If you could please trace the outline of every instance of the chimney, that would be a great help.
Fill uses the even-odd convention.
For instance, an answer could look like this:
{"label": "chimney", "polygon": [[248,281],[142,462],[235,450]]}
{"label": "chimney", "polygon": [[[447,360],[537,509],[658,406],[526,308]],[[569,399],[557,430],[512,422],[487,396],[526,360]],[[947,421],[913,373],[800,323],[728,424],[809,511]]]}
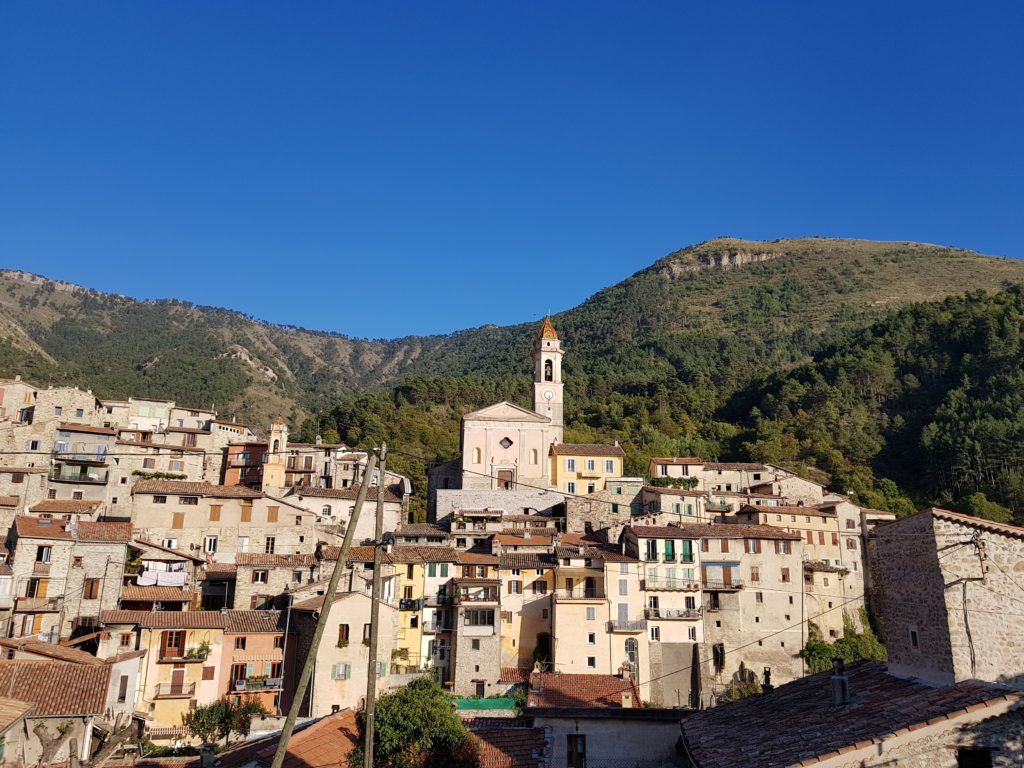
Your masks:
{"label": "chimney", "polygon": [[632,690],[622,690],[621,693],[621,708],[633,708],[634,704]]}
{"label": "chimney", "polygon": [[832,704],[836,706],[848,705],[850,701],[850,690],[848,677],[845,673],[845,666],[843,660],[839,658],[833,658],[833,674],[831,678]]}

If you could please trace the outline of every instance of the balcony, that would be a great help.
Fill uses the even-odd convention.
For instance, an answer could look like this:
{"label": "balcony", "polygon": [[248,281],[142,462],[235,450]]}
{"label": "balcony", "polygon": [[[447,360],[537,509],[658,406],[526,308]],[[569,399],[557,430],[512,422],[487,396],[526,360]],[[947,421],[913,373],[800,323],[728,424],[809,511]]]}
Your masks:
{"label": "balcony", "polygon": [[184,652],[184,655],[171,655],[178,653],[181,649],[172,648],[168,648],[160,654],[158,661],[161,663],[200,663],[205,662],[208,657],[208,652],[201,651],[197,649],[190,649]]}
{"label": "balcony", "polygon": [[665,553],[663,557],[663,562],[668,563],[673,563],[677,562],[677,557],[675,553]]}
{"label": "balcony", "polygon": [[420,611],[424,606],[424,600],[421,598],[417,599],[399,599],[399,611]]}
{"label": "balcony", "polygon": [[728,503],[720,502],[708,502],[706,507],[709,511],[724,512],[728,513],[733,511],[733,505]]}
{"label": "balcony", "polygon": [[740,590],[744,587],[744,583],[740,580],[732,580],[728,582],[721,580],[705,579],[703,582],[703,589],[710,591],[720,591],[731,592]]}
{"label": "balcony", "polygon": [[283,687],[283,677],[276,678],[250,679],[234,680],[234,691],[239,692],[280,691]]}
{"label": "balcony", "polygon": [[493,636],[495,633],[495,627],[492,625],[464,625],[461,629],[460,634],[469,637],[478,637]]}
{"label": "balcony", "polygon": [[435,634],[451,632],[452,628],[450,625],[443,622],[423,622],[421,626],[423,634]]}
{"label": "balcony", "polygon": [[253,456],[246,454],[241,454],[232,457],[229,462],[229,466],[237,468],[246,467],[256,467],[261,466],[261,461],[259,457]]}
{"label": "balcony", "polygon": [[195,689],[195,682],[190,683],[161,683],[157,685],[154,698],[158,699],[175,698],[190,698],[194,695]]}
{"label": "balcony", "polygon": [[425,598],[425,605],[432,607],[438,607],[447,606],[452,604],[452,599],[450,595],[444,594],[440,594],[438,595],[429,596]]}
{"label": "balcony", "polygon": [[19,612],[42,613],[49,612],[59,612],[63,607],[63,597],[45,598],[47,597],[20,597],[16,599],[14,611]]}
{"label": "balcony", "polygon": [[636,634],[645,632],[647,628],[647,620],[626,621],[616,620],[612,620],[608,622],[608,632],[613,633]]}
{"label": "balcony", "polygon": [[102,485],[107,483],[109,475],[108,471],[84,473],[75,472],[75,473],[51,471],[48,475],[50,482],[66,483]]}
{"label": "balcony", "polygon": [[46,562],[36,561],[33,564],[32,574],[38,576],[47,576],[50,572],[50,563]]}
{"label": "balcony", "polygon": [[700,582],[683,579],[659,578],[646,578],[641,580],[641,589],[645,591],[698,591],[702,588]]}
{"label": "balcony", "polygon": [[701,611],[698,609],[671,609],[649,608],[645,610],[645,615],[647,619],[663,620],[687,620],[692,621],[701,619]]}
{"label": "balcony", "polygon": [[52,457],[57,461],[64,462],[69,462],[79,464],[90,464],[103,466],[107,465],[106,450],[105,446],[103,449],[90,452],[72,452],[59,450],[55,449],[52,453]]}
{"label": "balcony", "polygon": [[603,589],[594,588],[590,589],[579,588],[571,590],[555,590],[553,594],[556,601],[568,602],[573,601],[604,601],[606,597]]}

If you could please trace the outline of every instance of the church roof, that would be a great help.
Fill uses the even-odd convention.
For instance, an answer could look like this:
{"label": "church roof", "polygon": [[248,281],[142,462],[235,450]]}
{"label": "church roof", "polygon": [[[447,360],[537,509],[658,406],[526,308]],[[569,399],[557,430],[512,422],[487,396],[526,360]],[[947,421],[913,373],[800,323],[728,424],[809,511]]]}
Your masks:
{"label": "church roof", "polygon": [[541,327],[538,332],[537,338],[555,339],[556,340],[559,338],[557,333],[553,326],[549,317],[546,317]]}
{"label": "church roof", "polygon": [[502,421],[526,421],[540,423],[550,423],[550,418],[507,401],[503,401],[465,415],[462,421],[475,420]]}

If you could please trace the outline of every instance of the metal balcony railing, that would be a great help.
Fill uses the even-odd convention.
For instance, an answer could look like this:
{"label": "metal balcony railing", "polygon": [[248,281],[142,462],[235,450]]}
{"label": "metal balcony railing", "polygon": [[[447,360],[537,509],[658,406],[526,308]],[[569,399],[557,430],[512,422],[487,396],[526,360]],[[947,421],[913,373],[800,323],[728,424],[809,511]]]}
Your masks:
{"label": "metal balcony railing", "polygon": [[675,609],[649,608],[645,610],[645,614],[648,619],[669,620],[698,620],[701,616],[701,611],[698,609]]}
{"label": "metal balcony railing", "polygon": [[412,599],[404,598],[399,600],[399,610],[404,611],[417,611],[422,609],[424,605],[424,598]]}
{"label": "metal balcony railing", "polygon": [[161,683],[156,686],[155,698],[184,698],[193,697],[195,690],[195,682],[189,683]]}
{"label": "metal balcony railing", "polygon": [[736,591],[741,589],[745,586],[742,580],[732,580],[728,582],[723,580],[707,579],[703,579],[703,589],[711,591]]}
{"label": "metal balcony railing", "polygon": [[647,628],[647,620],[633,620],[629,621],[615,620],[608,621],[608,631],[611,633],[638,633],[645,632]]}
{"label": "metal balcony railing", "polygon": [[554,590],[555,601],[590,600],[602,600],[606,597],[603,589],[595,588],[586,589],[582,588],[578,588],[570,590]]}
{"label": "metal balcony railing", "polygon": [[701,583],[693,579],[656,577],[656,578],[644,578],[641,583],[641,588],[646,591],[699,591],[701,587]]}
{"label": "metal balcony railing", "polygon": [[108,471],[87,473],[51,471],[48,475],[50,482],[103,485],[107,483],[109,475]]}

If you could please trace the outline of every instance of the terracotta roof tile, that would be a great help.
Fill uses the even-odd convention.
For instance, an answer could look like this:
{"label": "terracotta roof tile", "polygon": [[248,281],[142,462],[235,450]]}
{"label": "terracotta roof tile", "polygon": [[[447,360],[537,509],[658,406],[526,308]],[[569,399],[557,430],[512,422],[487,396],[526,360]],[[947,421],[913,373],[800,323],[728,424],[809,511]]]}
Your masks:
{"label": "terracotta roof tile", "polygon": [[209,562],[205,568],[205,580],[235,580],[237,577],[237,566],[233,563],[225,563]]}
{"label": "terracotta roof tile", "polygon": [[407,523],[401,525],[396,531],[396,535],[403,536],[424,536],[447,537],[449,533],[448,527],[435,523]]}
{"label": "terracotta roof tile", "polygon": [[13,699],[0,699],[0,733],[5,733],[8,729],[31,711],[34,705],[32,703]]}
{"label": "terracotta roof tile", "polygon": [[203,482],[195,482],[175,480],[139,479],[134,484],[132,488],[132,494],[175,495],[200,496],[216,498],[264,498],[264,493],[239,485],[219,485]]}
{"label": "terracotta roof tile", "polygon": [[314,565],[318,562],[314,554],[269,554],[252,552],[254,553],[239,553],[235,556],[236,566],[303,567]]}
{"label": "terracotta roof tile", "polygon": [[226,632],[237,634],[273,633],[281,633],[281,612],[273,610],[224,610]]}
{"label": "terracotta roof tile", "polygon": [[447,562],[454,563],[459,561],[459,551],[447,546],[430,546],[400,545],[393,548],[391,552],[392,561],[396,563],[416,563]]}
{"label": "terracotta roof tile", "polygon": [[107,665],[70,664],[60,661],[20,661],[0,661],[0,690],[5,698],[10,698],[34,704],[33,716],[41,717],[98,714],[104,713],[111,668]]}
{"label": "terracotta roof tile", "polygon": [[103,522],[81,521],[75,525],[62,519],[42,518],[24,515],[20,515],[15,518],[16,533],[19,538],[39,538],[60,540],[90,542],[129,542],[132,537],[132,525],[127,522]]}
{"label": "terracotta roof tile", "polygon": [[501,667],[499,679],[499,683],[516,684],[527,683],[531,674],[531,670],[526,668],[510,667]]}
{"label": "terracotta roof tile", "polygon": [[508,545],[550,546],[551,543],[556,533],[553,529],[539,529],[531,530],[529,536],[525,536],[522,529],[506,529],[499,533],[495,534],[492,538],[492,542]]}
{"label": "terracotta roof tile", "polygon": [[578,444],[558,443],[551,446],[550,455],[580,456],[589,457],[625,457],[624,451],[619,445],[596,444]]}
{"label": "terracotta roof tile", "polygon": [[555,567],[554,556],[550,553],[528,553],[512,552],[502,554],[499,558],[499,564],[502,569],[531,569],[543,568],[550,569]]}
{"label": "terracotta roof tile", "polygon": [[774,691],[694,713],[680,721],[688,752],[701,768],[723,768],[749,764],[754,754],[760,767],[773,768],[816,764],[827,755],[840,754],[867,747],[893,735],[908,732],[930,722],[938,722],[970,711],[1022,700],[1024,693],[976,680],[943,687],[932,687],[915,680],[893,677],[882,662],[864,661],[846,667],[852,703],[839,707],[832,704],[832,672],[818,673],[778,687]]}
{"label": "terracotta roof tile", "polygon": [[174,586],[126,584],[122,586],[120,598],[123,601],[191,601],[194,594],[192,590]]}
{"label": "terracotta roof tile", "polygon": [[509,728],[499,727],[487,729],[474,728],[473,733],[478,743],[480,768],[537,768],[548,764],[545,755],[547,743],[544,728]]}
{"label": "terracotta roof tile", "polygon": [[101,624],[136,624],[144,628],[170,628],[223,629],[227,623],[223,611],[148,611],[126,610],[109,610],[102,612],[100,618]]}
{"label": "terracotta roof tile", "polygon": [[605,708],[622,706],[621,696],[622,692],[632,692],[634,706],[640,706],[639,692],[632,678],[624,680],[617,676],[604,674],[577,674],[532,672],[530,676],[527,706],[542,708]]}
{"label": "terracotta roof tile", "polygon": [[[289,742],[282,768],[346,768],[348,756],[357,743],[358,733],[354,711],[347,709],[334,714],[326,716],[310,724],[297,727]],[[254,762],[264,768],[271,764],[279,739],[279,733],[246,743],[220,753],[213,764],[217,768],[240,768]]]}
{"label": "terracotta roof tile", "polygon": [[656,465],[683,466],[691,465],[703,465],[706,463],[703,459],[695,457],[667,457],[663,458],[651,458],[650,463]]}
{"label": "terracotta roof tile", "polygon": [[765,471],[769,468],[763,464],[757,463],[733,462],[710,462],[705,464],[705,469],[715,471],[721,470],[724,471]]}
{"label": "terracotta roof tile", "polygon": [[116,435],[116,430],[106,427],[95,426],[84,424],[61,422],[57,427],[58,431],[65,431],[79,433],[83,433],[105,435]]}
{"label": "terracotta roof tile", "polygon": [[473,552],[464,552],[459,552],[459,558],[458,563],[463,564],[492,565],[498,565],[499,561],[498,556],[483,553]]}
{"label": "terracotta roof tile", "polygon": [[91,514],[102,506],[102,501],[84,500],[45,500],[41,501],[29,508],[29,511],[38,514]]}
{"label": "terracotta roof tile", "polygon": [[11,638],[0,640],[0,647],[16,650],[53,660],[96,666],[103,665],[104,661],[91,654],[73,647],[69,647],[41,641],[35,638]]}

